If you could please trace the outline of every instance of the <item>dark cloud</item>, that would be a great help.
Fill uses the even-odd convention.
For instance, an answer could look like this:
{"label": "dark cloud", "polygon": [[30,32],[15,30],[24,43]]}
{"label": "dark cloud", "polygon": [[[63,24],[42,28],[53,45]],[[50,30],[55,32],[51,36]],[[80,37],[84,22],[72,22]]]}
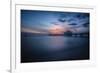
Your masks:
{"label": "dark cloud", "polygon": [[85,27],[89,27],[89,22],[85,22],[87,23],[81,24]]}
{"label": "dark cloud", "polygon": [[75,16],[79,19],[83,19],[89,17],[89,14],[88,13],[84,13],[82,14],[78,14]]}
{"label": "dark cloud", "polygon": [[66,22],[66,19],[62,18],[61,18],[57,20],[61,22]]}
{"label": "dark cloud", "polygon": [[77,25],[77,23],[71,23],[68,25]]}

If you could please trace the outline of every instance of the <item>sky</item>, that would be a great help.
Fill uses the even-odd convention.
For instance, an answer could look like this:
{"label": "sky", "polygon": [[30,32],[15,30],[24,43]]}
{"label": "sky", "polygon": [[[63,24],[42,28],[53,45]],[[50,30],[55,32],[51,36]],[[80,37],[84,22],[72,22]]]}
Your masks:
{"label": "sky", "polygon": [[[66,31],[65,32],[68,30],[72,31],[74,33],[80,33],[89,32],[89,23],[90,25],[89,20],[90,20],[89,17],[89,13],[84,13],[80,12],[82,13],[76,12],[60,12],[56,11],[58,12],[54,11],[44,11],[28,10],[21,10],[21,30],[22,32],[35,33],[49,33],[50,29],[56,27],[54,26],[64,27],[62,28]],[[76,30],[78,31],[75,31]]]}

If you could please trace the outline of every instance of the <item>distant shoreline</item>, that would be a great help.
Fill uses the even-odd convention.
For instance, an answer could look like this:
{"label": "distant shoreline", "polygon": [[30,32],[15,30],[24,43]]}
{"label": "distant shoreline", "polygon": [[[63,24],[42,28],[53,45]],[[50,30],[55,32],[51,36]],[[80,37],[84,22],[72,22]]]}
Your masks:
{"label": "distant shoreline", "polygon": [[39,34],[27,33],[21,32],[21,36],[27,37],[30,36],[62,36],[75,37],[89,37],[89,33],[81,34],[65,34],[67,35],[63,34]]}

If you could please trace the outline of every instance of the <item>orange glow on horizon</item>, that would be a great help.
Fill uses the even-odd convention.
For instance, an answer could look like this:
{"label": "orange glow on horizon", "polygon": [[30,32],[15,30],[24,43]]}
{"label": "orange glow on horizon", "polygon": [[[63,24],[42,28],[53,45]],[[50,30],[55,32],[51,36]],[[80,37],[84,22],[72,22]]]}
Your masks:
{"label": "orange glow on horizon", "polygon": [[54,26],[50,28],[49,32],[52,34],[64,34],[65,31],[64,27],[63,27],[59,25],[54,25]]}

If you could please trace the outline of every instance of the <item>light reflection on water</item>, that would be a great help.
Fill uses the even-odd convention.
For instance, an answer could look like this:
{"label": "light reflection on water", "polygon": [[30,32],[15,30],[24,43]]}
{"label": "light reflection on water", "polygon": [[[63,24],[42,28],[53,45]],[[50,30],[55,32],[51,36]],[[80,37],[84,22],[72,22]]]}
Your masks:
{"label": "light reflection on water", "polygon": [[31,37],[24,37],[20,40],[22,41],[21,48],[22,61],[24,62],[27,61],[31,62],[40,61],[47,61],[58,60],[62,60],[66,59],[64,60],[77,59],[81,59],[88,58],[89,54],[89,40],[88,38],[78,37],[74,37],[58,36],[35,36]]}
{"label": "light reflection on water", "polygon": [[60,35],[59,37],[55,36],[54,37],[50,37],[46,38],[49,40],[46,40],[42,43],[45,45],[46,49],[51,50],[55,51],[53,50],[59,50],[64,48],[67,44],[66,45],[65,40],[66,40],[68,39],[63,37],[63,39]]}
{"label": "light reflection on water", "polygon": [[[39,49],[39,47],[42,48],[50,50],[56,50],[65,49],[66,47],[66,49],[74,47],[75,49],[75,47],[79,47],[80,46],[81,48],[82,44],[83,46],[86,41],[86,38],[81,38],[77,37],[79,38],[75,37],[77,38],[71,37],[57,36],[52,36],[48,37],[50,36],[46,37],[48,36],[44,37],[45,36],[41,37],[26,37],[24,38],[28,39],[28,44],[33,47],[38,47]],[[33,44],[32,45],[32,43],[33,43]],[[34,49],[35,48],[33,48],[33,49]]]}

